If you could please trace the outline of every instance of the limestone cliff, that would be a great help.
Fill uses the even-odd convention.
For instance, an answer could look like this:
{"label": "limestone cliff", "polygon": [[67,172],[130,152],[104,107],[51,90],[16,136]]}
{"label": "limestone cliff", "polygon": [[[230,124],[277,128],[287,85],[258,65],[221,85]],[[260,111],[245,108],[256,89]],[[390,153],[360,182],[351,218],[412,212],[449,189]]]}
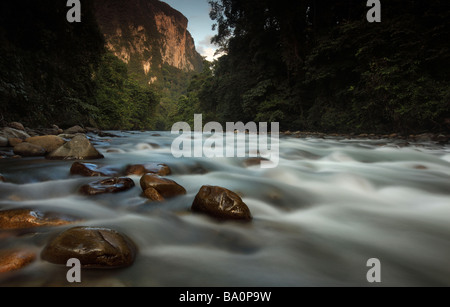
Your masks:
{"label": "limestone cliff", "polygon": [[97,21],[105,37],[107,48],[128,65],[130,72],[143,76],[148,84],[156,81],[164,64],[186,71],[200,71],[202,66],[202,58],[195,49],[194,41],[191,35],[187,30],[188,22],[187,18],[167,4],[158,0],[95,0]]}

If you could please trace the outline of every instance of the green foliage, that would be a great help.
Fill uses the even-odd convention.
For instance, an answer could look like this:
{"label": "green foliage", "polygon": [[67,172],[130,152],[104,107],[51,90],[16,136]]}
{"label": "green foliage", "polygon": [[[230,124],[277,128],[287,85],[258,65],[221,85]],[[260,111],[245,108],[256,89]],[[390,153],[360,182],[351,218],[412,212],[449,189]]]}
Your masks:
{"label": "green foliage", "polygon": [[383,3],[381,24],[369,24],[365,16],[368,9],[362,1],[312,1],[304,0],[295,2],[268,0],[250,1],[222,0],[211,2],[211,18],[216,21],[217,36],[213,39],[228,53],[214,64],[213,75],[205,86],[197,87],[199,103],[202,112],[212,115],[214,120],[223,121],[251,120],[262,121],[279,121],[283,129],[305,129],[329,132],[398,132],[449,131],[447,122],[450,117],[449,84],[450,51],[448,41],[450,34],[450,11],[445,0],[417,1],[407,4],[399,0],[394,0]]}
{"label": "green foliage", "polygon": [[152,89],[140,85],[128,75],[127,67],[118,59],[105,51],[103,37],[98,28],[92,1],[83,1],[82,10],[82,23],[67,23],[66,16],[67,9],[65,1],[37,0],[24,0],[15,2],[3,1],[0,5],[0,112],[6,121],[17,120],[31,126],[47,126],[54,124],[64,127],[82,124],[108,129],[144,129],[154,127],[153,113],[159,98]]}
{"label": "green foliage", "polygon": [[152,128],[152,124],[151,120],[154,108],[158,101],[158,98],[154,92],[148,88],[144,88],[135,80],[129,76],[126,65],[113,55],[108,53],[103,58],[100,66],[94,78],[97,86],[96,101],[97,112],[92,112],[92,117],[99,127],[105,129],[121,129],[130,130],[135,129],[139,130]]}

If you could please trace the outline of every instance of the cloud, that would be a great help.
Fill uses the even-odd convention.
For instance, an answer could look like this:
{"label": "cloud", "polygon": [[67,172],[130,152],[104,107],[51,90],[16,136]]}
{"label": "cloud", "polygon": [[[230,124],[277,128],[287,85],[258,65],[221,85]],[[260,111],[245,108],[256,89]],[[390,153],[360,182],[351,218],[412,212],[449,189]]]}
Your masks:
{"label": "cloud", "polygon": [[216,52],[218,48],[217,46],[211,43],[212,35],[210,35],[199,41],[197,45],[197,51],[209,61],[212,61],[219,58],[222,54],[218,55],[215,55]]}

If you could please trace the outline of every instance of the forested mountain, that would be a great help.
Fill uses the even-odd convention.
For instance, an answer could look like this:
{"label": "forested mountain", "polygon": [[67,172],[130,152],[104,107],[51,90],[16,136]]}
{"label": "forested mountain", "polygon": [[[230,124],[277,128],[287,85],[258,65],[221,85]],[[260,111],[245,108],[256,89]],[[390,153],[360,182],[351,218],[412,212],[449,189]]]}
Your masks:
{"label": "forested mountain", "polygon": [[63,127],[79,124],[108,129],[166,129],[167,114],[173,106],[173,98],[184,92],[193,73],[201,70],[203,58],[196,52],[194,42],[187,29],[187,20],[183,15],[166,4],[157,0],[114,1],[86,0],[81,1],[82,19],[80,23],[69,23],[65,17],[69,9],[65,1],[43,0],[1,1],[0,8],[0,117],[4,122],[19,121],[31,126],[48,126],[54,123]]}
{"label": "forested mountain", "polygon": [[218,33],[214,39],[227,54],[192,82],[188,95],[180,99],[184,105],[193,107],[190,113],[199,112],[207,114],[208,120],[229,121],[279,121],[283,129],[308,130],[330,132],[399,132],[450,131],[450,49],[450,12],[448,0],[419,0],[406,2],[398,0],[381,1],[382,23],[369,23],[365,16],[371,7],[366,7],[366,1],[354,0],[301,0],[297,1],[263,0],[223,0],[210,2],[212,6],[211,18],[215,20]]}
{"label": "forested mountain", "polygon": [[373,133],[399,132],[404,133],[439,132],[449,133],[450,127],[450,43],[450,4],[446,0],[381,1],[381,23],[369,23],[366,17],[369,8],[365,1],[355,0],[245,0],[211,0],[211,17],[216,24],[217,34],[213,39],[226,54],[214,63],[202,62],[186,29],[187,21],[183,15],[158,0],[82,0],[82,23],[68,23],[66,1],[42,0],[1,1],[0,8],[0,118],[6,121],[20,121],[32,126],[85,124],[110,129],[169,129],[175,121],[192,121],[194,113],[204,113],[204,120],[226,121],[279,121],[283,130],[305,130],[326,132]]}

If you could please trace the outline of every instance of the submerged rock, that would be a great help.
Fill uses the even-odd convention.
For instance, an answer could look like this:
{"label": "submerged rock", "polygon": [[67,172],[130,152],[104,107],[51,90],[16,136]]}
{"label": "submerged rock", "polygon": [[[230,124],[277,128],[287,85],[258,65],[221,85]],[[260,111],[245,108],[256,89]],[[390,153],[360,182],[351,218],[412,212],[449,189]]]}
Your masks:
{"label": "submerged rock", "polygon": [[15,146],[13,152],[17,155],[19,155],[23,157],[33,157],[44,156],[46,153],[45,149],[40,146],[24,142]]}
{"label": "submerged rock", "polygon": [[140,181],[141,188],[145,192],[148,188],[152,188],[156,190],[162,197],[166,198],[170,198],[187,194],[186,190],[180,185],[174,181],[169,179],[163,178],[155,174],[150,173],[143,176]]}
{"label": "submerged rock", "polygon": [[47,153],[49,153],[57,149],[66,143],[65,142],[62,138],[61,138],[54,135],[47,135],[45,136],[38,136],[29,138],[25,140],[28,144],[29,143],[40,146],[40,147],[44,148]]}
{"label": "submerged rock", "polygon": [[133,264],[136,256],[137,249],[135,244],[127,237],[114,230],[104,228],[92,227],[77,227],[68,230],[60,234],[45,247],[41,254],[41,258],[46,261],[56,264],[65,265],[69,259],[75,258],[80,261],[83,268],[105,269],[110,268],[120,268],[129,266]]}
{"label": "submerged rock", "polygon": [[252,220],[251,212],[247,206],[237,194],[231,191],[221,187],[211,186],[203,186],[195,197],[192,207],[192,211],[199,213],[203,213],[215,218],[227,220],[241,220],[248,221]]}
{"label": "submerged rock", "polygon": [[75,136],[71,141],[66,143],[54,151],[47,155],[47,159],[62,160],[80,160],[97,159],[101,159],[105,157],[98,152],[90,142],[85,135],[80,135]]}
{"label": "submerged rock", "polygon": [[0,211],[0,230],[9,230],[24,229],[40,227],[59,226],[65,225],[76,222],[78,220],[74,217],[68,216],[60,214],[49,212],[42,212],[38,210],[22,209],[14,209],[10,210]]}
{"label": "submerged rock", "polygon": [[32,263],[36,259],[36,255],[33,251],[22,249],[16,249],[10,250],[0,251],[0,273],[4,273],[18,270],[23,268]]}
{"label": "submerged rock", "polygon": [[269,162],[271,160],[269,160],[265,158],[260,157],[256,157],[254,158],[249,158],[244,161],[244,166],[247,167],[256,166],[260,166],[263,161]]}
{"label": "submerged rock", "polygon": [[171,170],[170,167],[164,164],[160,163],[149,163],[147,164],[129,165],[126,170],[126,175],[132,175],[143,176],[144,174],[151,173],[156,174],[160,176],[167,176],[171,174]]}
{"label": "submerged rock", "polygon": [[79,175],[89,177],[114,177],[118,175],[118,171],[115,169],[111,167],[100,167],[96,164],[88,163],[74,162],[70,170],[71,175]]}
{"label": "submerged rock", "polygon": [[116,193],[125,191],[135,187],[135,183],[132,179],[125,177],[121,177],[119,178],[111,178],[104,180],[93,182],[89,184],[82,186],[79,191],[83,194],[88,195],[96,195],[110,193]]}

